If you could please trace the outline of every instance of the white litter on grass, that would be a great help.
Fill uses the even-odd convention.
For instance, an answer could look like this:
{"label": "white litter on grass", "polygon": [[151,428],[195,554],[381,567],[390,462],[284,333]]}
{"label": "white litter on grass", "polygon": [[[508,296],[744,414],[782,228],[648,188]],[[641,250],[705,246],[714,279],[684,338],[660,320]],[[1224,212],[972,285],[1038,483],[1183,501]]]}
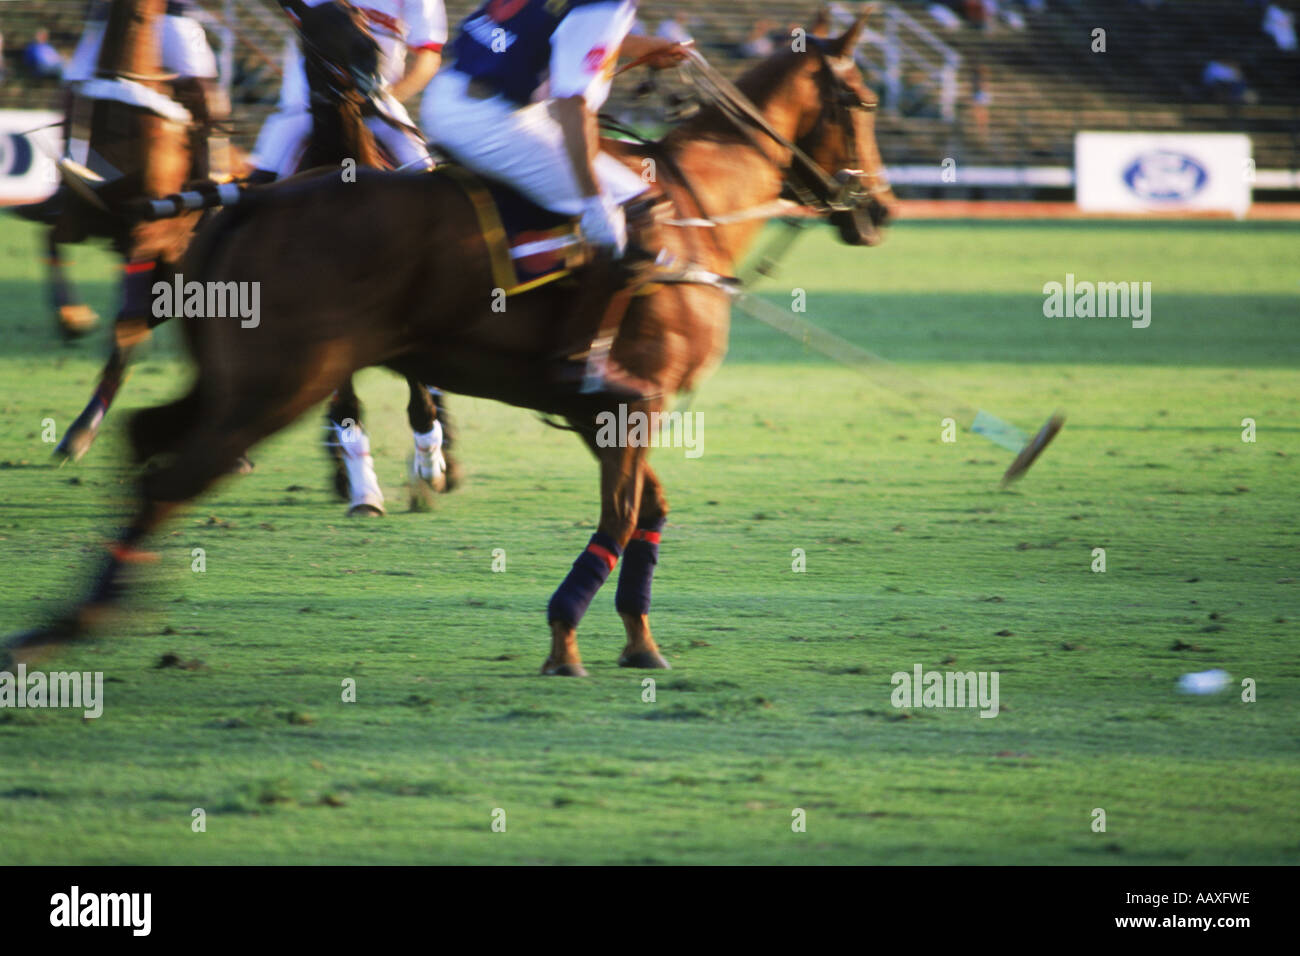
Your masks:
{"label": "white litter on grass", "polygon": [[1214,669],[1206,671],[1184,674],[1179,678],[1178,685],[1179,690],[1185,693],[1203,695],[1219,693],[1227,687],[1230,680],[1230,675],[1222,669]]}

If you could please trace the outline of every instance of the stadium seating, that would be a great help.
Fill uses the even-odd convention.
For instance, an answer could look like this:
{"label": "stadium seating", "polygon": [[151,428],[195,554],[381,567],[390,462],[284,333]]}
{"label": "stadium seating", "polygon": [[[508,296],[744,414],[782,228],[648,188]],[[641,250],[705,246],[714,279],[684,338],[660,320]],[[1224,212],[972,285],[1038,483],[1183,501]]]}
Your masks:
{"label": "stadium seating", "polygon": [[[1046,10],[1034,13],[1018,7],[1026,25],[1019,30],[1003,25],[988,31],[965,24],[948,31],[926,12],[931,0],[905,0],[897,5],[933,31],[962,56],[954,121],[882,111],[878,122],[882,149],[890,164],[937,164],[947,156],[972,165],[1071,165],[1074,133],[1079,130],[1225,130],[1249,132],[1260,168],[1300,169],[1300,54],[1281,52],[1261,29],[1262,6],[1250,0],[1165,0],[1150,6],[1146,0],[1046,0]],[[747,65],[735,57],[735,49],[760,17],[782,24],[808,20],[813,7],[784,0],[734,0],[722,6],[684,0],[641,3],[641,17],[649,31],[671,13],[682,12],[706,55],[733,76]],[[80,33],[85,0],[9,0],[2,5],[8,78],[0,87],[0,108],[56,108],[60,100],[57,85],[25,78],[17,67],[17,55],[37,27],[48,28],[55,47],[70,53]],[[274,0],[238,0],[236,140],[247,147],[275,99],[282,25]],[[1209,59],[1231,59],[1239,63],[1254,94],[1250,103],[1216,103],[1200,83],[1201,72]],[[454,24],[474,5],[466,0],[451,0],[448,17]],[[612,105],[616,110],[636,112],[629,92],[624,90]],[[1106,53],[1092,52],[1094,29],[1106,30]],[[972,101],[978,69],[986,105],[982,111]],[[221,0],[206,0],[202,5],[219,16],[226,7]],[[1300,18],[1300,0],[1280,3]]]}

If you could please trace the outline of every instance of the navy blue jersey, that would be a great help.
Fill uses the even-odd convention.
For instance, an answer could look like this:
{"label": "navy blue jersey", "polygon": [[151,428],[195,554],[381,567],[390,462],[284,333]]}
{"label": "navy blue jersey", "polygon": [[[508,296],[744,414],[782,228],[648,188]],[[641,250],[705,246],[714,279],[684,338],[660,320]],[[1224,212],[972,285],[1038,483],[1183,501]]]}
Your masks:
{"label": "navy blue jersey", "polygon": [[577,8],[610,0],[490,0],[464,20],[450,48],[455,58],[455,68],[484,83],[518,104],[526,104],[545,78],[550,65],[552,36],[566,15]]}

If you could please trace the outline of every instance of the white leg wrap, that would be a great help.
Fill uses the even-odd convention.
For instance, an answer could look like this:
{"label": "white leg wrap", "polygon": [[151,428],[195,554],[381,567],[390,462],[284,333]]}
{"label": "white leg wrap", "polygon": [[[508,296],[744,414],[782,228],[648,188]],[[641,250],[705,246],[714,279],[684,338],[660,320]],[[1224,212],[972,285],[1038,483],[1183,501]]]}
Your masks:
{"label": "white leg wrap", "polygon": [[335,441],[343,452],[351,499],[351,506],[369,505],[383,512],[384,499],[374,469],[368,437],[359,425],[344,428],[333,422],[331,427]]}
{"label": "white leg wrap", "polygon": [[413,433],[415,451],[412,463],[413,475],[426,482],[436,482],[445,473],[446,465],[442,451],[443,435],[441,423],[435,420],[432,429],[425,433]]}

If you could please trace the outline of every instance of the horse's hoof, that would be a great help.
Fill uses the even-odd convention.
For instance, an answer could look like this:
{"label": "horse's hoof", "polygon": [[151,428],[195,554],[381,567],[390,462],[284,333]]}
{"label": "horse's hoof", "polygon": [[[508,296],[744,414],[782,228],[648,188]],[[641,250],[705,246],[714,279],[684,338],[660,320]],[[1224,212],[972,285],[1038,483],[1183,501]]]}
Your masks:
{"label": "horse's hoof", "polygon": [[672,669],[668,661],[656,652],[646,651],[639,651],[629,654],[623,654],[617,662],[620,667],[648,669]]}
{"label": "horse's hoof", "polygon": [[428,513],[434,510],[433,497],[435,490],[429,486],[422,483],[412,482],[409,487],[409,495],[408,500],[409,510],[414,513]]}
{"label": "horse's hoof", "polygon": [[426,478],[416,460],[413,456],[408,462],[408,503],[411,511],[423,513],[433,511],[435,495],[442,490],[445,484],[445,476],[441,469],[430,469],[430,475]]}
{"label": "horse's hoof", "polygon": [[552,665],[549,660],[543,666],[541,673],[545,676],[555,676],[584,677],[589,676],[584,667],[579,663]]}
{"label": "horse's hoof", "polygon": [[463,483],[463,470],[458,459],[444,453],[446,464],[443,486],[440,490],[445,494],[455,490]]}
{"label": "horse's hoof", "polygon": [[0,670],[12,673],[15,666],[20,663],[27,664],[36,662],[48,656],[58,648],[77,639],[79,631],[72,619],[62,619],[49,625],[35,628],[9,636],[0,647]]}
{"label": "horse's hoof", "polygon": [[82,304],[60,306],[58,310],[58,320],[59,330],[65,340],[73,340],[83,337],[91,332],[95,327],[98,321],[98,315],[89,306]]}
{"label": "horse's hoof", "polygon": [[349,517],[383,517],[385,513],[383,509],[372,504],[367,503],[363,503],[351,507],[347,513]]}
{"label": "horse's hoof", "polygon": [[247,456],[241,455],[231,469],[230,474],[241,475],[247,475],[254,471],[254,464]]}
{"label": "horse's hoof", "polygon": [[64,437],[56,446],[53,452],[53,457],[57,459],[60,464],[79,461],[87,452],[95,437],[95,432],[83,429],[75,429],[65,433]]}

